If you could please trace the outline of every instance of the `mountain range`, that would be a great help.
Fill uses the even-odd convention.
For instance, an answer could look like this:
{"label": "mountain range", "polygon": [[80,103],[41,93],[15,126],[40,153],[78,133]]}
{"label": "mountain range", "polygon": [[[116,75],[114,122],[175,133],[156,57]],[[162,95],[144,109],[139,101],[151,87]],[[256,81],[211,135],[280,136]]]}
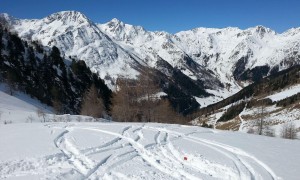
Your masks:
{"label": "mountain range", "polygon": [[[179,73],[192,84],[203,91],[202,93],[193,93],[187,90],[187,94],[199,103],[200,107],[204,107],[228,97],[237,92],[247,85],[257,81],[266,76],[288,68],[298,63],[300,58],[300,28],[293,28],[281,33],[277,33],[269,28],[262,26],[258,26],[242,30],[235,27],[230,27],[221,29],[213,28],[197,28],[173,34],[161,31],[148,31],[142,27],[127,24],[117,19],[113,19],[107,23],[99,24],[94,22],[83,14],[76,11],[65,11],[52,14],[42,19],[19,19],[6,14],[0,14],[0,21],[25,40],[36,41],[40,42],[43,46],[57,46],[66,59],[79,59],[84,61],[93,71],[98,73],[113,90],[116,79],[120,76],[134,78],[140,73],[142,67],[150,67],[158,71],[172,82],[177,80],[174,72]],[[189,84],[177,83],[179,89],[188,89]]]}

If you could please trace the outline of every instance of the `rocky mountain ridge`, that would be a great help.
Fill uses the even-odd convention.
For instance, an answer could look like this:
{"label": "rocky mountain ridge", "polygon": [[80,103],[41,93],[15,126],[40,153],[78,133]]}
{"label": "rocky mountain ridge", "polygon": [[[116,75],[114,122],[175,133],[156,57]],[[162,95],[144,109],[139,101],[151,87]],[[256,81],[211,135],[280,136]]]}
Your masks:
{"label": "rocky mountain ridge", "polygon": [[161,72],[173,81],[177,81],[170,72],[176,70],[188,77],[192,82],[206,91],[206,95],[189,94],[192,98],[196,98],[199,104],[204,107],[236,93],[246,85],[260,79],[265,76],[298,64],[300,57],[300,28],[294,28],[280,34],[266,27],[258,26],[243,30],[232,27],[222,29],[210,28],[198,28],[173,34],[165,32],[151,32],[140,26],[129,25],[117,19],[113,19],[107,23],[99,24],[93,22],[80,12],[72,11],[62,11],[42,19],[28,20],[17,19],[5,14],[0,15],[1,22],[6,22],[21,38],[40,42],[45,46],[57,46],[66,57],[81,59],[94,71],[99,73],[100,77],[105,79],[112,88],[116,79],[120,75],[133,78],[139,73],[140,67],[151,67]]}

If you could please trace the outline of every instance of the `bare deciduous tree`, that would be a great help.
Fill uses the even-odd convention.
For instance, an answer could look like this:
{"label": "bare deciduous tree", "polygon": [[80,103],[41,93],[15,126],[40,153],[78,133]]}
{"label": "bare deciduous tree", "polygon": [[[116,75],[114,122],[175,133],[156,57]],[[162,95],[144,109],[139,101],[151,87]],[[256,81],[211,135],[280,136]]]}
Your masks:
{"label": "bare deciduous tree", "polygon": [[46,114],[44,110],[40,108],[39,107],[36,111],[37,116],[40,118],[41,118],[42,116],[43,120],[42,122],[46,122]]}
{"label": "bare deciduous tree", "polygon": [[63,108],[63,104],[58,99],[54,99],[52,102],[53,106],[53,108],[56,114],[63,114],[64,112]]}
{"label": "bare deciduous tree", "polygon": [[135,116],[138,116],[139,112],[138,108],[137,103],[138,94],[137,93],[136,82],[135,82],[127,77],[118,77],[117,82],[116,80],[117,90],[114,94],[113,99],[112,116],[114,120],[127,122],[128,121],[133,121]]}
{"label": "bare deciduous tree", "polygon": [[259,118],[256,123],[257,123],[257,126],[258,134],[261,135],[263,134],[263,131],[265,124],[264,120],[265,116],[265,107],[262,105],[260,109],[260,111],[258,115],[259,115]]}
{"label": "bare deciduous tree", "polygon": [[91,116],[95,118],[102,117],[105,112],[105,110],[102,98],[100,97],[96,88],[95,85],[92,85],[86,92],[84,96],[80,114],[83,115]]}
{"label": "bare deciduous tree", "polygon": [[137,84],[138,94],[142,109],[144,115],[147,122],[156,121],[154,120],[155,114],[155,108],[157,105],[160,98],[161,97],[157,97],[157,93],[161,91],[157,81],[155,80],[155,76],[151,70],[152,69],[145,68],[141,74],[139,76],[138,82]]}
{"label": "bare deciduous tree", "polygon": [[6,82],[7,86],[6,90],[8,94],[9,93],[12,96],[15,92],[17,89],[17,83],[14,81],[16,81],[16,77],[15,73],[14,73],[10,71],[7,72],[7,77]]}
{"label": "bare deciduous tree", "polygon": [[155,113],[155,117],[154,121],[156,122],[163,123],[177,123],[181,124],[186,123],[183,121],[183,117],[175,112],[170,103],[167,99],[163,99],[159,101],[157,105],[154,109]]}
{"label": "bare deciduous tree", "polygon": [[113,96],[113,100],[112,115],[114,120],[121,121],[126,121],[149,122],[169,122],[167,123],[183,122],[181,117],[177,115],[167,99],[161,99],[157,93],[161,91],[158,81],[157,81],[153,71],[150,69],[145,68],[141,74],[139,75],[137,80],[134,80],[122,77],[119,77],[116,82],[117,86],[117,90]]}
{"label": "bare deciduous tree", "polygon": [[66,122],[71,122],[72,119],[71,118],[70,114],[67,114],[65,118]]}
{"label": "bare deciduous tree", "polygon": [[53,114],[52,119],[53,122],[58,122],[56,115],[57,114]]}
{"label": "bare deciduous tree", "polygon": [[82,117],[81,116],[77,116],[76,119],[77,122],[81,122],[82,121]]}
{"label": "bare deciduous tree", "polygon": [[275,132],[273,128],[270,127],[266,121],[267,116],[269,115],[267,111],[266,113],[265,105],[262,104],[258,110],[256,112],[256,118],[257,118],[254,123],[254,127],[249,129],[247,133],[252,134],[256,134],[268,136],[273,137],[275,136]]}
{"label": "bare deciduous tree", "polygon": [[257,117],[258,118],[255,123],[257,134],[262,135],[274,137],[275,136],[274,129],[270,128],[265,119],[267,118],[268,114],[266,111],[265,106],[266,105],[261,105],[257,112],[256,111]]}
{"label": "bare deciduous tree", "polygon": [[31,115],[29,115],[26,120],[26,122],[28,122],[32,123],[34,121],[34,117]]}
{"label": "bare deciduous tree", "polygon": [[282,138],[289,139],[296,139],[297,137],[297,130],[294,123],[292,122],[287,123],[283,124],[282,129],[281,127],[280,135]]}

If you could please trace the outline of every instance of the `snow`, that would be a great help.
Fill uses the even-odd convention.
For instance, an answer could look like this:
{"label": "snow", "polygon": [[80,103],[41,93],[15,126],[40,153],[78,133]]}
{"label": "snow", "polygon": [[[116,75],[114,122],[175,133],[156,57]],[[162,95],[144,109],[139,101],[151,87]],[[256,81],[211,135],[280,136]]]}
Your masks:
{"label": "snow", "polygon": [[224,99],[232,94],[237,91],[237,89],[233,89],[229,90],[225,89],[214,90],[210,89],[206,89],[206,93],[207,92],[213,95],[213,96],[198,98],[200,97],[195,97],[196,101],[200,104],[200,108],[203,108],[215,103],[216,103]]}
{"label": "snow", "polygon": [[277,180],[284,179],[295,180],[299,178],[300,141],[296,141],[252,135],[239,132],[230,132],[185,125],[150,123],[119,123],[107,121],[103,122],[76,122],[78,118],[87,121],[89,117],[66,115],[53,115],[56,120],[60,117],[66,119],[62,122],[50,122],[42,123],[36,120],[31,123],[24,123],[28,113],[32,113],[39,107],[43,105],[23,95],[10,96],[4,91],[0,91],[0,106],[3,113],[11,112],[11,116],[13,123],[9,124],[0,123],[0,179],[101,179],[105,180],[116,179],[220,179],[252,179]]}
{"label": "snow", "polygon": [[[249,57],[245,67],[251,69],[255,67],[267,65],[271,68],[279,65],[279,71],[288,68],[291,62],[283,62],[289,59],[296,59],[299,55],[300,43],[299,45],[300,33],[299,28],[293,28],[281,34],[279,34],[268,28],[261,26],[257,26],[243,30],[235,27],[230,27],[221,29],[215,28],[204,28],[202,27],[173,34],[161,31],[154,32],[148,31],[140,26],[134,26],[123,22],[115,18],[108,22],[101,24],[97,24],[93,22],[80,12],[72,11],[63,11],[51,15],[42,19],[37,19],[31,20],[14,18],[6,14],[0,15],[11,23],[11,27],[24,39],[37,40],[41,42],[44,46],[57,46],[65,57],[75,57],[84,61],[94,72],[98,72],[101,78],[108,75],[112,77],[104,80],[111,89],[115,89],[114,84],[114,80],[119,76],[127,76],[134,79],[139,73],[137,69],[139,65],[147,66],[159,69],[155,64],[160,58],[166,61],[173,67],[178,69],[193,80],[200,80],[204,82],[204,86],[215,91],[229,91],[221,98],[225,98],[239,91],[243,83],[238,83],[233,77],[235,66],[239,59],[243,57]],[[212,97],[205,98],[197,97],[201,106],[205,106],[221,99]],[[198,65],[197,68],[189,66],[188,62],[184,60],[184,57],[189,57]],[[218,85],[219,81],[227,87],[222,88]],[[168,71],[161,71],[167,75]]]}
{"label": "snow", "polygon": [[28,95],[16,91],[12,96],[6,93],[7,89],[6,85],[0,83],[0,122],[2,125],[5,121],[13,123],[18,122],[24,122],[30,120],[27,118],[31,117],[34,119],[38,119],[36,114],[37,110],[38,109],[42,109],[45,113],[52,114],[52,108],[41,103],[38,100],[30,98]]}
{"label": "snow", "polygon": [[[300,141],[295,141],[251,135],[235,132],[229,132],[213,130],[192,126],[173,125],[150,123],[71,123],[20,123],[0,126],[0,142],[2,146],[0,156],[0,178],[16,179],[14,178],[27,179],[38,178],[43,179],[47,178],[56,179],[283,179],[296,180],[299,176],[299,164],[300,156],[298,152],[300,145]],[[253,148],[254,145],[260,148]]]}
{"label": "snow", "polygon": [[[101,119],[106,122],[86,122],[96,120],[90,117],[52,114],[52,109],[19,92],[12,96],[5,93],[5,87],[0,84],[0,179],[244,179],[282,179],[295,180],[299,179],[300,141],[296,141],[245,134],[241,132],[229,132],[190,126],[149,123],[117,123]],[[85,60],[88,66],[99,73],[102,78],[108,74],[114,78],[120,75],[133,78],[139,73],[135,70],[137,64],[147,65],[154,68],[157,60],[162,58],[194,80],[209,78],[202,74],[202,70],[211,70],[223,84],[228,83],[228,88],[221,89],[212,85],[206,90],[215,97],[203,98],[196,98],[203,107],[225,98],[238,91],[240,87],[232,77],[235,64],[240,58],[246,55],[251,55],[245,68],[250,68],[267,64],[272,67],[278,65],[284,57],[290,57],[295,50],[299,50],[300,29],[292,29],[282,34],[278,34],[267,28],[260,26],[243,30],[236,28],[213,29],[209,28],[199,28],[178,33],[173,35],[165,32],[150,32],[139,26],[128,25],[116,19],[104,24],[94,24],[81,13],[72,11],[67,11],[54,14],[40,20],[20,20],[4,15],[13,21],[12,25],[21,37],[40,41],[46,46],[57,45],[65,56],[72,56]],[[266,120],[275,120],[281,123],[295,122],[296,127],[300,128],[300,111],[296,109],[277,110],[274,106],[266,108],[268,112],[274,111]],[[300,87],[296,86],[267,97],[275,101],[288,97],[299,92]],[[254,109],[245,109],[240,116],[242,123],[239,131],[245,131],[251,126],[250,122],[243,119],[243,115],[253,114]],[[189,67],[182,59],[187,55],[201,66],[198,72]],[[46,114],[47,123],[41,123],[41,117],[37,116],[36,109],[43,109]],[[226,107],[221,111],[211,115],[209,123],[213,124],[225,111]],[[282,126],[277,124],[273,126],[277,134]],[[280,69],[286,68],[284,62]],[[209,57],[207,62],[204,57]]]}
{"label": "snow", "polygon": [[279,101],[286,98],[290,97],[299,93],[300,91],[300,84],[298,84],[298,85],[290,87],[287,89],[282,90],[282,91],[266,97],[267,98],[271,99],[274,103],[274,101]]}

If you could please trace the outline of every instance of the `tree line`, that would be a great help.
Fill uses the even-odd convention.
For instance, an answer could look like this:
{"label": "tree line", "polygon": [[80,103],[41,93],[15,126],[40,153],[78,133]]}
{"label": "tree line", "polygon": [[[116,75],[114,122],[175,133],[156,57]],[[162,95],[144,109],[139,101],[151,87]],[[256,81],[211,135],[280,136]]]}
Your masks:
{"label": "tree line", "polygon": [[175,112],[167,96],[160,97],[159,93],[163,92],[160,86],[160,80],[154,70],[145,67],[136,79],[131,79],[119,76],[116,81],[116,91],[112,92],[105,84],[98,74],[92,72],[86,65],[84,61],[73,59],[70,61],[63,58],[58,48],[54,46],[51,48],[44,47],[37,42],[31,42],[20,39],[17,35],[12,33],[0,26],[0,81],[7,83],[7,90],[9,94],[13,95],[15,91],[22,91],[48,105],[52,106],[57,114],[62,114],[66,113],[88,115],[96,118],[107,117],[111,117],[116,121],[155,122],[169,122],[167,123],[183,122],[183,117]]}

